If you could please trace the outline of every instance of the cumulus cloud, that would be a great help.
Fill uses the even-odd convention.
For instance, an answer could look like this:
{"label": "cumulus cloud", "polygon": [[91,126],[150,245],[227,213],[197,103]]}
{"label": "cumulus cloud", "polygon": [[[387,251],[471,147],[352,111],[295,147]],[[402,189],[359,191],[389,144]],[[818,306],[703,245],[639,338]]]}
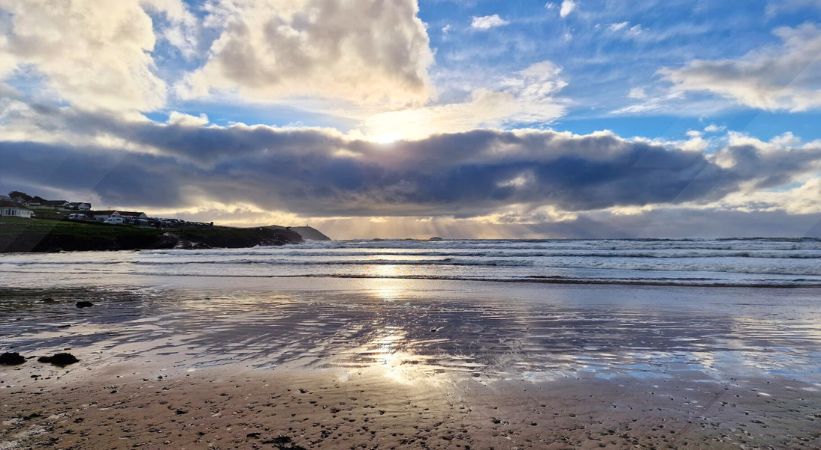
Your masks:
{"label": "cumulus cloud", "polygon": [[[387,146],[351,138],[333,131],[314,129],[291,129],[238,125],[226,127],[201,124],[189,117],[164,123],[125,120],[108,116],[61,109],[42,109],[37,123],[62,124],[83,134],[105,137],[108,144],[91,145],[68,142],[0,141],[0,178],[6,188],[17,183],[48,185],[76,192],[85,190],[97,194],[106,204],[149,207],[187,207],[208,201],[223,204],[249,204],[264,209],[315,217],[388,216],[479,217],[496,214],[514,204],[530,209],[541,208],[545,217],[570,221],[576,212],[648,205],[709,204],[741,191],[773,188],[817,172],[821,158],[821,145],[814,143],[787,150],[742,141],[729,145],[712,156],[650,143],[622,139],[610,133],[578,135],[548,131],[505,131],[481,130],[441,135]],[[128,149],[120,149],[118,142],[129,142]]]}
{"label": "cumulus cloud", "polygon": [[706,91],[714,93],[751,107],[768,110],[804,111],[821,107],[821,30],[814,24],[809,23],[794,28],[784,27],[775,30],[775,35],[781,39],[782,44],[753,51],[737,59],[711,60],[695,60],[678,69],[665,68],[660,72],[674,84],[674,89],[679,92],[694,91]]}
{"label": "cumulus cloud", "polygon": [[0,0],[0,16],[6,15],[4,26],[0,31],[0,79],[22,72],[33,72],[33,76],[42,76],[49,87],[68,102],[87,108],[101,108],[115,110],[152,110],[165,104],[166,84],[157,76],[150,53],[156,44],[150,16],[144,11],[137,0],[120,0],[103,5],[97,0],[67,0],[58,2],[42,0]]}
{"label": "cumulus cloud", "polygon": [[418,10],[417,0],[365,0],[354,2],[339,0],[215,0],[207,4],[208,14],[204,25],[220,33],[211,46],[207,61],[176,87],[183,97],[197,97],[219,92],[237,93],[247,100],[259,101],[310,96],[371,104],[390,105],[417,104],[426,100],[429,94],[427,71],[433,59],[425,26],[417,16]]}
{"label": "cumulus cloud", "polygon": [[509,24],[509,22],[503,19],[499,15],[495,14],[494,15],[484,16],[475,16],[472,18],[471,25],[472,28],[480,30],[486,30],[497,27],[504,26]]}
{"label": "cumulus cloud", "polygon": [[815,177],[798,183],[797,187],[787,190],[760,190],[735,192],[718,202],[716,206],[726,210],[729,209],[747,212],[761,212],[784,211],[791,214],[821,214],[821,178]]}

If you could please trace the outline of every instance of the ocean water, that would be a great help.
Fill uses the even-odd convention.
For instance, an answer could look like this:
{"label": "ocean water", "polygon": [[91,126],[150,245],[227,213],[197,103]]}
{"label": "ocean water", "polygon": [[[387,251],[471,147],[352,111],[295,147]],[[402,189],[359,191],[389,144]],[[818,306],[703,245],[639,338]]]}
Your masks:
{"label": "ocean water", "polygon": [[41,274],[78,280],[122,276],[296,278],[303,277],[466,280],[545,283],[607,283],[618,284],[704,286],[780,286],[821,287],[821,240],[809,238],[797,239],[761,239],[623,240],[454,240],[432,241],[402,240],[363,240],[315,242],[277,247],[259,247],[247,249],[165,250],[0,255],[0,276],[11,277],[15,274]]}
{"label": "ocean water", "polygon": [[[740,240],[550,240],[340,241],[245,249],[133,251],[0,255],[0,324],[0,343],[27,355],[50,354],[69,347],[87,367],[127,364],[179,371],[240,364],[241,368],[329,369],[352,373],[373,369],[406,383],[419,379],[457,378],[542,380],[581,376],[616,376],[665,377],[692,372],[718,381],[741,377],[787,377],[821,385],[821,240],[748,239]],[[75,301],[93,301],[94,308],[77,309]]]}

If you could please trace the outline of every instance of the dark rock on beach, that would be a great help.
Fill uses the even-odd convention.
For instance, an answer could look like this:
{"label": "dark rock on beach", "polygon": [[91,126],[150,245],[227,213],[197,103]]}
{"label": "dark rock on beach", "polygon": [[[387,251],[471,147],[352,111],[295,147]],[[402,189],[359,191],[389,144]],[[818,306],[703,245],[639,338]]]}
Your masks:
{"label": "dark rock on beach", "polygon": [[45,356],[38,358],[38,362],[45,363],[49,363],[56,366],[63,367],[79,362],[79,360],[73,355],[69,353],[58,353],[52,356]]}
{"label": "dark rock on beach", "polygon": [[16,352],[12,353],[7,352],[0,355],[0,365],[6,365],[11,366],[24,364],[26,360],[20,354]]}
{"label": "dark rock on beach", "polygon": [[79,308],[86,308],[94,306],[94,305],[92,302],[88,301],[79,301],[77,302],[76,303],[76,307]]}

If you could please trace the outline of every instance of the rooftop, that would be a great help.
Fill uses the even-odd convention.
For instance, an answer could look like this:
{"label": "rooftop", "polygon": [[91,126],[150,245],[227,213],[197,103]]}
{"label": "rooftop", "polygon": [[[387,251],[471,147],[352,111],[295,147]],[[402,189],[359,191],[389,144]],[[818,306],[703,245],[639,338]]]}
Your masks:
{"label": "rooftop", "polygon": [[28,209],[28,208],[20,204],[13,201],[2,199],[0,199],[0,207],[14,207],[22,209]]}

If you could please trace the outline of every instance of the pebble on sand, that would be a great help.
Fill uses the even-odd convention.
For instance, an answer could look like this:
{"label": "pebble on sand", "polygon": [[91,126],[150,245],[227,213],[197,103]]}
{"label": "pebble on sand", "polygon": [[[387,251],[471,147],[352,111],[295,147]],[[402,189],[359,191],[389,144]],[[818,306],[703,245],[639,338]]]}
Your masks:
{"label": "pebble on sand", "polygon": [[79,362],[79,360],[73,355],[69,353],[58,353],[52,356],[45,356],[38,358],[38,362],[45,363],[49,363],[56,366],[62,367]]}

